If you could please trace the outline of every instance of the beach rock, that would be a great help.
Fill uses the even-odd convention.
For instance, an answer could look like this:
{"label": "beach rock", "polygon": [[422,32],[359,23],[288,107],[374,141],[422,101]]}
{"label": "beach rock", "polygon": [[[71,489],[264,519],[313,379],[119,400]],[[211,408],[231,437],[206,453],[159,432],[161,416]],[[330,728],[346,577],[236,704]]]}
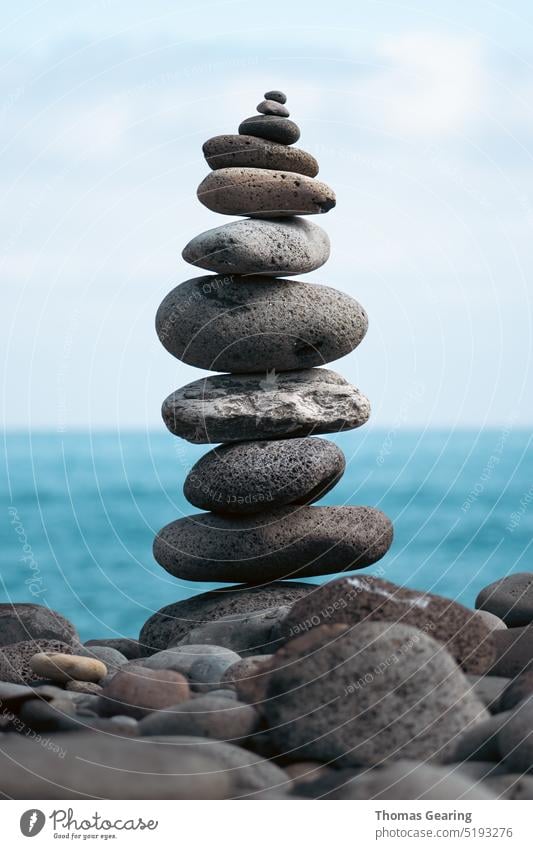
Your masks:
{"label": "beach rock", "polygon": [[354,429],[364,424],[370,416],[370,402],[359,390],[333,371],[321,368],[277,373],[273,371],[263,374],[233,374],[215,375],[197,380],[174,392],[163,402],[162,415],[167,428],[176,435],[196,444],[247,441],[306,436]]}
{"label": "beach rock", "polygon": [[490,612],[502,619],[508,627],[514,627],[527,625],[533,622],[533,573],[516,573],[504,577],[492,583],[480,591],[475,602],[476,607]]}
{"label": "beach rock", "polygon": [[33,640],[54,640],[69,644],[78,643],[79,637],[73,624],[60,614],[42,605],[27,603],[1,603],[0,608],[0,646],[8,645]]}
{"label": "beach rock", "polygon": [[453,746],[456,736],[471,726],[487,718],[486,710],[470,691],[467,680],[443,646],[427,634],[409,625],[386,622],[368,621],[349,628],[343,625],[323,625],[290,642],[275,654],[267,695],[261,710],[271,730],[271,735],[280,752],[297,749],[299,757],[327,761],[335,758],[337,767],[368,765],[404,758],[442,761]]}
{"label": "beach rock", "polygon": [[286,117],[270,114],[263,115],[254,115],[247,118],[242,121],[238,129],[239,134],[255,136],[288,145],[294,144],[300,137],[300,129],[296,123]]}
{"label": "beach rock", "polygon": [[84,657],[93,658],[100,660],[104,663],[109,671],[119,669],[129,661],[122,653],[115,649],[107,646],[97,646],[89,647],[83,646],[79,653]]}
{"label": "beach rock", "polygon": [[493,631],[493,637],[496,653],[496,657],[489,671],[490,675],[512,678],[518,675],[533,663],[533,625],[516,627]]}
{"label": "beach rock", "polygon": [[492,630],[497,630],[506,629],[507,627],[504,621],[488,611],[482,610],[477,610],[477,616],[481,618],[486,625]]}
{"label": "beach rock", "polygon": [[[275,582],[267,586],[251,587],[247,585],[220,589],[198,594],[168,605],[153,614],[142,627],[139,638],[139,642],[146,656],[165,649],[173,644],[177,644],[192,630],[198,626],[231,615],[237,620],[254,611],[270,609],[292,604],[316,588],[316,584],[293,582]],[[191,646],[179,648],[179,653],[191,652]],[[207,646],[212,651],[217,647]]]}
{"label": "beach rock", "polygon": [[212,622],[205,623],[196,627],[183,638],[178,645],[195,644],[214,644],[232,650],[242,656],[270,653],[276,651],[280,644],[279,631],[279,625],[288,612],[289,607],[283,607],[254,612],[237,619],[231,615]]}
{"label": "beach rock", "polygon": [[505,679],[495,679],[504,681],[508,684],[501,693],[499,704],[499,710],[503,711],[507,711],[512,709],[525,699],[533,695],[533,667],[529,666],[513,680]]}
{"label": "beach rock", "polygon": [[4,681],[0,681],[0,715],[10,711],[17,712],[24,702],[30,700],[39,698],[47,701],[61,697],[63,693],[62,689],[49,685],[38,687],[31,687],[27,685],[13,683]]}
{"label": "beach rock", "polygon": [[286,106],[274,100],[265,99],[256,106],[258,112],[264,115],[275,115],[281,117],[289,117],[290,113]]}
{"label": "beach rock", "polygon": [[98,659],[52,652],[41,652],[34,655],[30,660],[30,666],[36,676],[59,682],[66,682],[71,680],[97,682],[104,678],[107,673],[107,669],[104,663]]}
{"label": "beach rock", "polygon": [[[499,752],[502,757],[509,772],[524,772],[533,771],[533,698],[529,697],[517,705],[511,713],[509,720],[499,730],[497,741]],[[500,717],[507,714],[499,714]]]}
{"label": "beach rock", "polygon": [[250,216],[261,218],[272,218],[299,215],[326,213],[336,205],[335,195],[332,189],[324,183],[301,174],[285,171],[256,168],[232,167],[212,171],[200,184],[197,191],[198,200],[213,212],[229,215]]}
{"label": "beach rock", "polygon": [[350,624],[366,620],[393,622],[399,621],[430,633],[432,637],[442,643],[466,672],[474,674],[482,674],[488,670],[494,660],[495,654],[491,631],[476,613],[447,598],[402,587],[373,576],[366,575],[341,578],[323,585],[308,599],[295,604],[283,625],[283,632],[288,640],[320,624],[342,622]]}
{"label": "beach rock", "polygon": [[193,238],[182,251],[184,261],[217,273],[242,275],[249,274],[278,276],[305,273],[317,269],[328,260],[330,252],[329,237],[321,227],[303,218],[288,218],[276,220],[265,220],[249,218],[229,223],[202,233]]}
{"label": "beach rock", "polygon": [[277,508],[268,512],[248,516],[227,518],[213,513],[199,514],[169,523],[156,536],[153,549],[155,560],[169,573],[184,580],[224,582],[250,581],[263,582],[281,579],[310,577],[336,572],[358,569],[371,564],[383,557],[392,543],[393,531],[391,522],[381,511],[368,507],[304,507]]}
{"label": "beach rock", "polygon": [[[219,768],[220,756],[214,757],[205,746],[181,746],[178,753],[172,742],[163,741],[154,743],[149,740],[88,732],[76,734],[58,734],[48,740],[39,741],[22,735],[10,735],[3,740],[0,749],[0,791],[5,797],[17,799],[137,799],[212,799],[227,798],[232,792],[233,775]],[[277,777],[277,768],[272,768]],[[249,773],[254,767],[247,767]]]}
{"label": "beach rock", "polygon": [[195,699],[152,714],[140,722],[140,735],[181,735],[196,736],[227,741],[242,741],[256,730],[258,723],[258,716],[254,708],[247,704],[237,702],[225,697],[215,697],[211,695],[204,695]]}
{"label": "beach rock", "polygon": [[468,675],[468,680],[475,694],[491,713],[498,713],[501,709],[501,697],[509,683],[510,679],[491,675],[485,675],[481,676],[475,675]]}
{"label": "beach rock", "polygon": [[189,677],[192,667],[199,661],[214,657],[226,667],[240,660],[240,655],[233,651],[220,645],[204,644],[191,644],[187,645],[177,645],[156,653],[142,660],[142,665],[149,669],[170,669]]}
{"label": "beach rock", "polygon": [[191,687],[195,692],[205,693],[213,690],[220,689],[222,678],[225,672],[235,661],[227,656],[235,653],[229,652],[226,654],[215,654],[197,659],[192,665],[189,672],[189,679]]}
{"label": "beach rock", "polygon": [[234,688],[239,699],[250,704],[260,707],[266,696],[274,655],[260,655],[244,658],[227,669],[221,679],[221,685]]}
{"label": "beach rock", "polygon": [[140,719],[152,711],[178,704],[190,698],[190,690],[186,678],[180,673],[166,669],[156,670],[138,666],[117,672],[111,682],[105,686],[102,694],[99,699],[99,713],[103,716],[110,716],[118,714],[130,716],[136,719]]}
{"label": "beach rock", "polygon": [[[160,341],[169,352],[184,362],[204,369],[260,374],[255,380],[264,382],[270,372],[283,372],[309,368],[340,358],[357,347],[367,333],[368,321],[366,313],[359,303],[349,296],[326,286],[276,278],[207,276],[186,281],[170,292],[161,303],[156,316],[156,328]],[[266,390],[271,389],[267,379]]]}
{"label": "beach rock", "polygon": [[533,800],[533,776],[519,773],[508,773],[510,774],[491,776],[484,781],[484,786],[499,799],[524,800]]}
{"label": "beach rock", "polygon": [[213,137],[204,143],[203,152],[208,165],[214,170],[237,167],[250,168],[259,168],[271,170],[298,173],[313,178],[319,173],[318,161],[309,153],[296,147],[290,147],[253,136],[243,135],[231,135],[227,134]]}
{"label": "beach rock", "polygon": [[494,761],[500,761],[500,753],[498,743],[498,735],[502,728],[508,723],[512,712],[502,712],[488,718],[465,731],[458,734],[448,759],[451,762],[463,761],[467,760]]}
{"label": "beach rock", "polygon": [[129,660],[138,658],[140,655],[140,648],[137,640],[132,638],[103,638],[89,640],[83,644],[87,648],[95,647],[99,646],[111,648],[117,651]]}
{"label": "beach rock", "polygon": [[20,684],[32,683],[36,678],[36,674],[30,665],[31,657],[40,652],[59,652],[65,654],[73,654],[73,647],[60,641],[42,639],[44,640],[29,640],[4,646],[0,651],[0,681],[7,681]]}
{"label": "beach rock", "polygon": [[81,694],[94,695],[98,695],[103,691],[103,687],[97,683],[85,681],[71,680],[66,683],[65,688],[67,691]]}
{"label": "beach rock", "polygon": [[287,96],[282,91],[278,90],[270,90],[264,94],[264,99],[277,102],[281,104],[285,104],[287,100]]}
{"label": "beach rock", "polygon": [[222,445],[212,450],[199,459],[187,475],[184,485],[184,495],[191,504],[202,509],[224,514],[251,514],[275,507],[293,504],[310,504],[324,496],[340,479],[345,469],[345,459],[342,450],[332,442],[319,438],[297,438],[288,440],[259,441]]}
{"label": "beach rock", "polygon": [[74,703],[67,699],[56,699],[49,701],[35,699],[24,703],[19,713],[20,721],[28,728],[40,732],[58,732],[82,731],[86,725],[86,721],[81,717],[77,717]]}

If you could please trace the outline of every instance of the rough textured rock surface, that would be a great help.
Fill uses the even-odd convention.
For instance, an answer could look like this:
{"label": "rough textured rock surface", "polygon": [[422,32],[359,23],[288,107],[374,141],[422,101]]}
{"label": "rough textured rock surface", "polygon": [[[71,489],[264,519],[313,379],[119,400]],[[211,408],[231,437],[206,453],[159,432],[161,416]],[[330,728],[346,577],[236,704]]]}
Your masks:
{"label": "rough textured rock surface", "polygon": [[213,137],[204,143],[203,150],[206,161],[213,170],[235,167],[252,168],[258,168],[303,174],[311,178],[316,177],[319,171],[318,161],[309,153],[301,149],[272,142],[268,140],[246,135],[231,135],[227,134]]}
{"label": "rough textured rock surface", "polygon": [[239,134],[249,135],[267,139],[283,144],[290,145],[295,143],[300,138],[300,129],[294,122],[285,117],[273,115],[262,115],[260,114],[251,116],[240,123],[239,128]]}
{"label": "rough textured rock surface", "polygon": [[161,303],[156,316],[156,328],[160,341],[169,352],[186,363],[210,370],[260,374],[263,382],[268,372],[306,369],[338,359],[353,350],[364,338],[368,325],[367,314],[357,301],[345,294],[326,286],[276,278],[207,276],[186,281],[170,292]]}
{"label": "rough textured rock surface", "polygon": [[190,690],[186,678],[181,674],[172,670],[165,669],[155,670],[137,666],[119,671],[105,687],[99,699],[99,713],[104,716],[122,715],[131,716],[136,719],[140,719],[153,710],[159,710],[190,699]]}
{"label": "rough textured rock surface", "polygon": [[340,479],[345,469],[345,459],[342,450],[332,442],[319,438],[298,438],[289,440],[255,441],[220,446],[205,454],[190,470],[184,484],[184,494],[188,501],[197,507],[219,513],[240,514],[256,513],[270,508],[292,504],[310,504],[324,496]]}
{"label": "rough textured rock surface", "polygon": [[465,671],[474,674],[482,674],[490,668],[496,654],[491,631],[476,613],[444,597],[405,588],[372,576],[365,575],[342,578],[326,583],[310,597],[294,605],[281,629],[288,640],[318,625],[342,622],[350,624],[365,621],[400,622],[420,628],[443,644]]}
{"label": "rough textured rock surface", "polygon": [[30,665],[31,658],[39,652],[59,652],[65,654],[72,654],[74,650],[71,645],[55,640],[40,639],[42,640],[33,640],[23,641],[5,646],[0,651],[0,681],[7,681],[15,683],[24,684],[34,681],[37,677]]}
{"label": "rough textured rock surface", "polygon": [[279,625],[290,609],[286,606],[263,611],[255,611],[237,619],[233,616],[223,617],[215,621],[202,624],[193,629],[180,641],[179,645],[196,644],[211,644],[225,647],[243,656],[273,653],[279,648],[282,642],[279,636]]}
{"label": "rough textured rock surface", "polygon": [[381,511],[368,507],[285,507],[250,516],[229,518],[213,513],[199,514],[172,522],[160,531],[154,541],[154,557],[164,569],[179,578],[195,581],[265,581],[307,577],[362,568],[379,560],[387,551],[392,543],[393,531],[391,522]]}
{"label": "rough textured rock surface", "polygon": [[268,372],[264,375],[236,374],[215,375],[197,380],[174,392],[163,402],[162,415],[167,428],[174,434],[197,444],[297,437],[349,430],[363,425],[370,416],[370,402],[360,391],[335,372],[325,369],[308,369],[283,373]]}
{"label": "rough textured rock surface", "polygon": [[[287,582],[275,582],[267,586],[251,587],[247,585],[220,589],[198,594],[165,606],[150,616],[141,629],[139,640],[142,652],[146,655],[151,655],[178,643],[192,630],[202,624],[212,622],[232,614],[236,621],[254,611],[263,611],[291,604],[316,589],[316,585],[311,583]],[[185,651],[186,647],[180,650]]]}
{"label": "rough textured rock surface", "polygon": [[335,195],[332,189],[326,184],[303,175],[290,172],[253,168],[241,168],[233,167],[212,171],[200,184],[197,191],[198,199],[211,211],[228,215],[251,216],[261,218],[272,218],[298,215],[326,213],[336,205]]}
{"label": "rough textured rock surface", "polygon": [[277,220],[259,220],[250,218],[229,223],[204,232],[193,238],[182,251],[184,261],[217,273],[238,274],[290,275],[307,273],[320,267],[328,260],[330,252],[330,243],[328,235],[322,228],[310,221],[302,218],[288,218]]}
{"label": "rough textured rock surface", "polygon": [[258,713],[249,705],[224,697],[204,695],[192,700],[152,714],[140,722],[140,734],[149,736],[174,734],[190,736],[197,736],[226,741],[242,741],[256,730],[258,725]]}
{"label": "rough textured rock surface", "polygon": [[227,669],[221,679],[222,686],[233,687],[241,700],[260,708],[266,696],[274,655],[261,655],[244,658]]}
{"label": "rough textured rock surface", "polygon": [[54,735],[47,747],[21,735],[10,735],[2,740],[0,751],[0,791],[9,798],[28,799],[207,799],[228,798],[232,792],[232,774],[220,769],[220,759],[211,755],[206,746],[181,746],[178,751],[171,741],[154,743],[146,739],[113,737],[108,734],[84,732]]}
{"label": "rough textured rock surface", "polygon": [[508,627],[514,627],[527,625],[533,622],[533,573],[516,573],[502,578],[482,589],[478,595],[475,603],[476,607],[488,611],[502,619]]}
{"label": "rough textured rock surface", "polygon": [[490,669],[489,674],[498,676],[511,678],[517,676],[533,663],[533,625],[517,627],[494,631],[493,636],[496,653],[496,658]]}
{"label": "rough textured rock surface", "polygon": [[335,758],[338,766],[367,765],[404,758],[437,761],[445,759],[457,736],[470,726],[487,718],[486,709],[472,694],[465,677],[443,646],[423,632],[409,625],[380,622],[366,622],[350,628],[340,625],[326,625],[315,629],[289,643],[276,654],[268,688],[268,698],[262,707],[276,745],[281,752],[297,748],[299,757],[323,760]]}
{"label": "rough textured rock surface", "polygon": [[76,630],[73,624],[60,614],[42,605],[27,603],[2,603],[0,607],[0,646],[32,640],[57,640],[64,643],[70,644],[78,642],[79,638]]}

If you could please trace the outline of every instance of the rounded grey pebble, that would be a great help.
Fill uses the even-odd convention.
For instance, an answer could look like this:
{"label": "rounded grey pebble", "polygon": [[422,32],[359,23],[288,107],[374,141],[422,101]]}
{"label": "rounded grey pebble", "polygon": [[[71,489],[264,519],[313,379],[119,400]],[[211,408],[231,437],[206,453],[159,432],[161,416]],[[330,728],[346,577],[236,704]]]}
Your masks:
{"label": "rounded grey pebble", "polygon": [[281,643],[281,638],[275,639],[278,624],[286,615],[290,608],[286,605],[278,608],[254,612],[242,617],[226,616],[211,622],[203,623],[192,630],[181,640],[180,645],[184,645],[188,643],[211,643],[222,646],[235,651],[243,657],[260,653],[270,653],[276,650]]}
{"label": "rounded grey pebble", "polygon": [[120,651],[108,646],[102,646],[94,645],[89,647],[85,646],[75,652],[81,656],[95,658],[104,662],[108,671],[118,669],[129,661]]}
{"label": "rounded grey pebble", "polygon": [[[255,611],[262,611],[292,604],[315,589],[317,584],[292,582],[275,582],[265,586],[252,587],[247,585],[220,589],[197,594],[165,606],[151,615],[142,627],[139,637],[139,642],[145,655],[154,656],[154,652],[158,653],[179,642],[191,631],[202,624],[212,622],[231,615],[236,621]],[[194,646],[178,646],[176,654],[192,653]],[[217,647],[211,645],[199,647],[208,651],[216,651]]]}
{"label": "rounded grey pebble", "polygon": [[182,253],[183,259],[190,264],[221,274],[250,275],[293,275],[312,271],[323,265],[329,257],[330,251],[329,237],[324,230],[317,225],[303,218],[285,218],[280,220],[264,219],[245,219],[229,223],[207,231],[195,237],[187,244]]}
{"label": "rounded grey pebble", "polygon": [[277,508],[268,512],[236,518],[207,513],[179,519],[165,526],[155,538],[153,550],[156,561],[169,573],[184,580],[221,582],[262,581],[308,577],[362,568],[379,560],[387,551],[392,543],[393,531],[391,522],[381,511],[368,507],[304,507]]}
{"label": "rounded grey pebble", "polygon": [[288,118],[269,114],[267,115],[254,115],[242,121],[238,129],[239,134],[245,134],[267,139],[283,144],[290,145],[296,142],[300,137],[300,130],[297,124]]}
{"label": "rounded grey pebble", "polygon": [[271,90],[264,93],[264,98],[267,100],[271,100],[277,102],[281,104],[285,104],[287,100],[286,94],[279,90]]}
{"label": "rounded grey pebble", "polygon": [[191,643],[187,645],[181,645],[170,647],[142,659],[142,665],[150,669],[168,669],[189,676],[192,668],[198,661],[216,658],[221,665],[229,666],[241,659],[240,655],[233,651],[220,645]]}
{"label": "rounded grey pebble", "polygon": [[256,108],[258,112],[264,115],[272,115],[289,118],[290,112],[286,106],[274,100],[266,99],[260,102]]}
{"label": "rounded grey pebble", "polygon": [[163,402],[162,417],[168,429],[173,433],[195,444],[246,441],[306,436],[354,429],[364,424],[370,416],[370,403],[364,395],[336,372],[322,368],[277,372],[272,371],[265,374],[228,374],[212,376],[195,381],[174,392]]}
{"label": "rounded grey pebble", "polygon": [[225,696],[218,696],[208,694],[152,714],[141,721],[139,728],[140,734],[145,736],[177,734],[195,736],[226,741],[240,741],[252,734],[258,727],[258,715],[254,708],[249,705],[235,701]]}
{"label": "rounded grey pebble", "polygon": [[319,173],[319,166],[317,160],[309,153],[299,148],[283,145],[253,136],[243,135],[224,134],[210,138],[203,145],[203,153],[208,164],[213,170],[236,167],[264,169],[298,173],[313,178]]}
{"label": "rounded grey pebble", "polygon": [[303,175],[283,171],[253,168],[229,167],[212,171],[200,184],[196,192],[200,202],[210,210],[221,214],[249,216],[257,218],[271,218],[299,215],[324,214],[336,206],[335,192],[326,184]]}
{"label": "rounded grey pebble", "polygon": [[476,608],[488,611],[503,620],[508,627],[516,627],[528,625],[533,622],[533,572],[524,572],[508,575],[494,582],[481,590],[476,599],[475,604]]}
{"label": "rounded grey pebble", "polygon": [[[252,373],[260,375],[263,382],[269,372],[285,372],[321,366],[344,356],[354,350],[364,338],[368,325],[367,313],[356,300],[338,290],[317,284],[267,277],[214,277],[206,276],[185,281],[167,295],[156,313],[156,329],[160,341],[169,352],[187,364],[213,371],[241,374]],[[277,382],[273,374],[271,381],[277,389]]]}
{"label": "rounded grey pebble", "polygon": [[326,439],[305,437],[296,439],[247,442],[224,445],[211,450],[197,461],[187,475],[184,485],[184,495],[191,504],[202,509],[224,514],[251,514],[275,507],[293,504],[310,504],[324,496],[340,479],[345,469],[345,456],[338,446]]}

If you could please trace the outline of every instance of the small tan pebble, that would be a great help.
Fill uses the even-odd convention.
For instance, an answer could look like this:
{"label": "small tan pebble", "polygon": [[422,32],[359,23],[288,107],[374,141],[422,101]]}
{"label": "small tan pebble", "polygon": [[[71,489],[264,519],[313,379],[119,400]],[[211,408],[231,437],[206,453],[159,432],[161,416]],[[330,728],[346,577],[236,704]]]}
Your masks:
{"label": "small tan pebble", "polygon": [[151,712],[175,705],[190,699],[190,688],[187,680],[181,673],[163,669],[150,669],[139,666],[133,667],[118,672],[104,688],[99,700],[99,711],[101,716],[124,715],[139,719]]}
{"label": "small tan pebble", "polygon": [[33,672],[43,678],[60,682],[76,681],[97,682],[107,675],[107,668],[103,662],[98,659],[58,653],[38,653],[31,658],[30,665]]}
{"label": "small tan pebble", "polygon": [[102,692],[103,688],[102,686],[96,683],[88,681],[83,681],[73,680],[67,682],[65,688],[68,691],[85,694],[98,695]]}

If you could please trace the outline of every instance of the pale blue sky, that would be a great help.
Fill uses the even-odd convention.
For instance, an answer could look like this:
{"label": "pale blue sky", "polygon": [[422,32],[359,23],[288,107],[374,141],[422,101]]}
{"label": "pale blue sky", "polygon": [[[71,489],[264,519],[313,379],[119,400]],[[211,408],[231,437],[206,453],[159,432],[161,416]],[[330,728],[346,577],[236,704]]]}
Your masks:
{"label": "pale blue sky", "polygon": [[4,3],[0,48],[1,65],[2,291],[0,338],[5,417],[9,427],[161,427],[159,407],[167,393],[202,373],[171,358],[158,342],[153,327],[155,309],[169,288],[196,274],[179,256],[184,245],[194,234],[230,220],[209,212],[196,201],[195,189],[207,172],[200,145],[209,136],[234,131],[270,87],[286,89],[292,115],[302,128],[300,146],[319,156],[322,177],[337,191],[338,207],[319,221],[333,241],[330,262],[306,278],[334,286],[356,296],[370,313],[370,331],[359,349],[333,366],[358,384],[372,401],[375,426],[478,426],[531,423],[532,369],[531,282],[533,267],[533,6],[524,2],[379,2],[244,2],[102,2]]}

